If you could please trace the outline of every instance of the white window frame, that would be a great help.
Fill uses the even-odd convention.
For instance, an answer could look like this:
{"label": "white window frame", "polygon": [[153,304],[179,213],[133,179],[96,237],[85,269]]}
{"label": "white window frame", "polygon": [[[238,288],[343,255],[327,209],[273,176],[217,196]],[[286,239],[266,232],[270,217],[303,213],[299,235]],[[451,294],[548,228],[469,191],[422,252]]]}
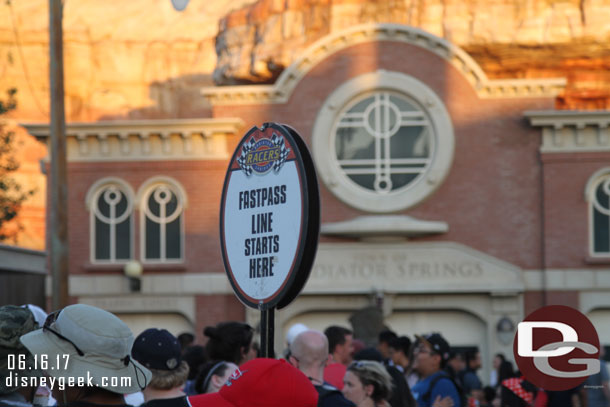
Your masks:
{"label": "white window frame", "polygon": [[[410,208],[418,204],[428,197],[440,186],[447,175],[452,163],[454,151],[454,133],[450,116],[440,98],[424,83],[403,73],[381,70],[358,76],[344,83],[329,95],[319,112],[313,127],[312,142],[312,151],[319,175],[323,182],[334,195],[346,204],[360,210],[375,213],[385,213],[398,211]],[[408,100],[414,101],[423,111],[431,130],[430,146],[434,146],[427,169],[408,185],[395,191],[378,193],[360,186],[348,178],[340,166],[335,153],[334,132],[343,108],[366,94],[372,94],[386,92],[404,96]]]}
{"label": "white window frame", "polygon": [[[122,179],[114,177],[106,177],[95,182],[88,190],[85,201],[87,209],[90,213],[90,227],[89,231],[90,239],[90,262],[93,264],[125,264],[134,258],[134,254],[135,250],[134,245],[135,240],[134,227],[135,220],[134,217],[134,205],[135,195],[131,186]],[[109,186],[115,186],[125,194],[128,204],[125,217],[131,216],[129,236],[130,248],[129,259],[116,259],[115,246],[116,232],[113,228],[114,224],[119,223],[118,219],[109,224],[111,228],[110,239],[110,259],[106,260],[102,259],[96,259],[95,255],[96,251],[96,228],[97,202],[101,193]]]}
{"label": "white window frame", "polygon": [[[598,206],[596,199],[596,191],[601,183],[608,183],[609,191],[609,197],[610,195],[610,166],[596,171],[589,179],[585,188],[585,198],[587,202],[588,209],[589,249],[589,256],[593,258],[610,258],[610,246],[607,252],[595,252],[595,244],[594,240],[595,236],[594,221],[594,208],[597,208],[601,212],[606,212],[610,217],[610,210]],[[610,221],[608,227],[610,231]]]}
{"label": "white window frame", "polygon": [[[170,264],[183,263],[185,259],[185,211],[187,207],[187,200],[185,191],[181,184],[173,178],[167,177],[155,177],[146,181],[139,189],[137,200],[139,204],[140,216],[140,258],[143,264]],[[180,216],[180,231],[181,247],[180,258],[176,259],[166,259],[166,254],[163,224],[168,222],[161,223],[160,244],[160,259],[150,259],[146,258],[146,219],[148,211],[147,202],[149,197],[153,190],[162,185],[166,186],[175,194],[178,201],[178,208],[176,216]]]}

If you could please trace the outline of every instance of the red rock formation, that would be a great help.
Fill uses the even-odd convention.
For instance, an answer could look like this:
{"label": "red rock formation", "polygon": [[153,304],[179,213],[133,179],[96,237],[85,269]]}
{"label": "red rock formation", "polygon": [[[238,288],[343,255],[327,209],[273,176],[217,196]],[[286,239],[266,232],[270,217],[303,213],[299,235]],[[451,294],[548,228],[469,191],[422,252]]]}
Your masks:
{"label": "red rock formation", "polygon": [[604,109],[610,107],[610,75],[606,73],[610,60],[610,3],[599,1],[578,1],[536,0],[525,3],[512,0],[486,1],[431,0],[427,1],[403,0],[374,1],[366,0],[260,0],[255,3],[230,13],[221,20],[217,42],[218,60],[214,77],[219,84],[273,82],[282,69],[294,61],[305,48],[326,34],[364,23],[397,23],[415,26],[451,41],[465,50],[477,61],[490,78],[527,78],[567,77],[568,83],[565,93],[557,98],[557,107],[563,109]]}

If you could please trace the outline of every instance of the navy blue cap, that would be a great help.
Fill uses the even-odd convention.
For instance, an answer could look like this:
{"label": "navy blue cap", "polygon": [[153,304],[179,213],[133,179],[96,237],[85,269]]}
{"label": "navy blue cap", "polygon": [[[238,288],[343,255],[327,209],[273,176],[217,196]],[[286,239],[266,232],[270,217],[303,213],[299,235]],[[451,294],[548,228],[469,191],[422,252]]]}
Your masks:
{"label": "navy blue cap", "polygon": [[182,360],[181,353],[181,348],[177,338],[165,329],[151,328],[143,332],[135,339],[132,350],[132,357],[146,367],[159,370],[173,370],[180,366]]}

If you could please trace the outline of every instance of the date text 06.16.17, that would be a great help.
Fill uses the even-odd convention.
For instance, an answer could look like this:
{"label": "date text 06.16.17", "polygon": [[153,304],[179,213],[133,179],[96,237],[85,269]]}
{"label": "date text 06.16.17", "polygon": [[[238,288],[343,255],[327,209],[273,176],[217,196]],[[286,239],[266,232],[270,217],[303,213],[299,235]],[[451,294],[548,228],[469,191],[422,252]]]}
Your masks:
{"label": "date text 06.16.17", "polygon": [[68,354],[60,354],[50,358],[47,354],[33,355],[33,363],[28,363],[26,354],[8,354],[8,370],[38,370],[36,369],[44,370],[66,370],[68,366],[70,355]]}

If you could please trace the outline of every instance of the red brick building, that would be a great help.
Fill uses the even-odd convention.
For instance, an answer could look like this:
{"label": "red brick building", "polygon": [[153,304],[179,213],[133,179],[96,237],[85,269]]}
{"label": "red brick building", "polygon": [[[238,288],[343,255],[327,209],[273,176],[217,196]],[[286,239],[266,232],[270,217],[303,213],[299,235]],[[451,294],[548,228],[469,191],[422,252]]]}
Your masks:
{"label": "red brick building", "polygon": [[[454,346],[480,345],[485,360],[496,351],[511,355],[513,331],[526,314],[545,304],[565,304],[579,309],[594,321],[603,344],[610,345],[610,273],[610,164],[609,112],[554,111],[556,99],[565,85],[565,79],[492,80],[459,48],[426,32],[403,25],[380,24],[360,26],[322,39],[313,45],[271,85],[228,86],[202,89],[212,107],[210,117],[194,119],[83,123],[68,125],[70,282],[73,299],[115,311],[137,330],[156,324],[171,326],[174,331],[191,330],[200,335],[204,326],[228,319],[244,319],[256,325],[259,312],[245,309],[233,295],[223,270],[218,233],[218,212],[225,170],[237,141],[250,127],[270,121],[286,123],[297,129],[311,149],[318,172],[321,195],[322,230],[319,249],[309,281],[300,297],[277,314],[276,350],[281,351],[285,329],[297,321],[319,329],[332,323],[347,324],[351,313],[373,304],[381,307],[386,325],[406,335],[440,329]],[[142,291],[132,292],[122,270],[131,259],[143,265]],[[41,139],[48,135],[48,127],[31,125],[27,130]]]}

